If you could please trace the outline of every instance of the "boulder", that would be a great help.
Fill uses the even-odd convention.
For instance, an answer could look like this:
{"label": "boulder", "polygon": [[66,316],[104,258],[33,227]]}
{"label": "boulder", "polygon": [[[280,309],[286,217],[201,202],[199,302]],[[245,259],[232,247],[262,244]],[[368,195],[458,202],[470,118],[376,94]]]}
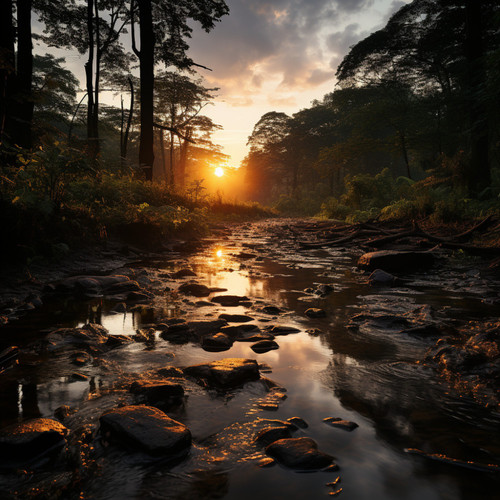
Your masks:
{"label": "boulder", "polygon": [[258,380],[260,377],[257,361],[251,359],[237,358],[227,358],[216,361],[192,366],[184,368],[184,373],[205,382],[210,386],[218,388],[226,389],[238,387],[248,382]]}
{"label": "boulder", "polygon": [[311,318],[322,318],[326,317],[326,311],[320,308],[310,308],[306,310],[304,314],[308,317]]}
{"label": "boulder", "polygon": [[206,297],[210,295],[211,291],[208,287],[202,284],[198,283],[194,281],[189,281],[179,286],[178,291],[179,292],[186,295],[191,295],[197,297]]}
{"label": "boulder", "polygon": [[397,279],[395,276],[381,269],[376,269],[369,275],[368,281],[370,285],[391,285],[395,283]]}
{"label": "boulder", "polygon": [[254,352],[259,353],[265,353],[271,350],[275,350],[279,348],[279,345],[273,340],[260,340],[251,346],[251,348]]}
{"label": "boulder", "polygon": [[277,315],[283,312],[283,310],[276,306],[269,305],[261,308],[260,311],[266,314],[273,315]]}
{"label": "boulder", "polygon": [[130,392],[136,395],[142,396],[146,400],[151,403],[173,399],[178,399],[184,397],[184,390],[181,384],[168,381],[135,381],[130,387]]}
{"label": "boulder", "polygon": [[389,272],[398,271],[412,271],[421,268],[427,268],[432,266],[434,262],[434,256],[431,252],[408,251],[385,250],[383,251],[370,252],[361,256],[358,261],[357,267],[361,269],[372,271],[376,269],[384,269]]}
{"label": "boulder", "polygon": [[212,298],[211,301],[219,304],[223,306],[232,307],[240,305],[240,302],[244,301],[248,301],[248,297],[244,296],[230,295],[220,295]]}
{"label": "boulder", "polygon": [[156,372],[159,376],[164,377],[169,377],[180,378],[184,377],[184,374],[182,370],[176,367],[172,366],[166,366],[157,370]]}
{"label": "boulder", "polygon": [[178,454],[184,454],[189,450],[191,443],[191,433],[186,426],[170,418],[163,412],[157,408],[146,406],[125,406],[104,413],[100,418],[100,431],[105,439],[109,439],[116,443],[131,446],[155,456],[174,456]]}
{"label": "boulder", "polygon": [[329,455],[318,450],[318,445],[313,439],[305,437],[299,438],[287,438],[278,440],[266,447],[266,454],[281,464],[287,467],[298,470],[320,470],[332,465],[334,458]]}
{"label": "boulder", "polygon": [[192,277],[197,276],[195,272],[190,269],[186,268],[183,268],[169,275],[170,278],[177,279],[187,277]]}
{"label": "boulder", "polygon": [[315,294],[320,296],[321,297],[325,297],[327,296],[334,291],[334,287],[332,285],[326,284],[322,284],[318,286],[314,292]]}
{"label": "boulder", "polygon": [[209,334],[218,333],[221,329],[223,327],[227,325],[227,322],[223,319],[216,320],[194,321],[188,322],[187,324],[190,330],[197,335],[201,336]]}
{"label": "boulder", "polygon": [[57,420],[42,418],[39,418],[12,425],[0,430],[0,468],[16,468],[28,465],[50,454],[60,452],[66,443],[67,428]]}
{"label": "boulder", "polygon": [[251,321],[255,318],[253,318],[247,315],[239,314],[224,314],[226,313],[219,315],[219,318],[228,322],[239,323],[245,323]]}
{"label": "boulder", "polygon": [[267,446],[272,443],[280,439],[291,438],[292,436],[290,428],[287,426],[279,426],[275,427],[267,427],[258,432],[254,439],[254,442]]}
{"label": "boulder", "polygon": [[276,325],[271,327],[269,331],[274,335],[276,336],[281,335],[286,335],[291,334],[298,333],[301,331],[298,329],[293,327],[278,325]]}
{"label": "boulder", "polygon": [[291,424],[303,429],[307,428],[308,426],[307,422],[303,419],[300,417],[294,416],[296,417],[291,417],[287,419],[287,422],[291,423]]}
{"label": "boulder", "polygon": [[228,350],[233,344],[233,340],[227,335],[220,332],[215,334],[206,336],[202,338],[201,344],[204,350],[211,352],[218,352]]}
{"label": "boulder", "polygon": [[341,419],[342,418],[334,417],[328,417],[323,419],[323,423],[324,422],[330,425],[330,426],[340,428],[347,431],[352,431],[358,427],[360,426],[354,422],[350,421]]}

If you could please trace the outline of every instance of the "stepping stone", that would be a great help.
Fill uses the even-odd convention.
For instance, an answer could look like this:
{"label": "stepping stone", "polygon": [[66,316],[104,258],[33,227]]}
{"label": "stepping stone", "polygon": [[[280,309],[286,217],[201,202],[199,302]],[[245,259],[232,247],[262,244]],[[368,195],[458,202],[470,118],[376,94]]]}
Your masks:
{"label": "stepping stone", "polygon": [[333,427],[337,427],[348,431],[351,431],[360,426],[354,422],[341,419],[341,418],[332,417],[328,417],[323,419],[323,421]]}

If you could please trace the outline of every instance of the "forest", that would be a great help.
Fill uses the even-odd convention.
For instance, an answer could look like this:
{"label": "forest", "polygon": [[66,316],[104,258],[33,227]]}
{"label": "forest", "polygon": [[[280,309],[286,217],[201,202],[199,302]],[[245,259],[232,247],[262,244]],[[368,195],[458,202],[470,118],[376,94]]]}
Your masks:
{"label": "forest", "polygon": [[[0,498],[6,500],[229,499],[243,500],[344,498],[348,500],[497,500],[500,481],[500,4],[495,0],[4,0],[0,1]],[[246,118],[240,166],[229,153]],[[324,97],[299,101],[313,92]]]}

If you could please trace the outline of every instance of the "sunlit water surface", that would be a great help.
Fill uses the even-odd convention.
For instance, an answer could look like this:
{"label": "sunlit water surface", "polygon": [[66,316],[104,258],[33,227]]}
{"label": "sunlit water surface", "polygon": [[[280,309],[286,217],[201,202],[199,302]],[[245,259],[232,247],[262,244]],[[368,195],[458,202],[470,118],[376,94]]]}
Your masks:
{"label": "sunlit water surface", "polygon": [[[87,366],[78,371],[89,376],[88,381],[75,381],[63,372],[57,358],[49,357],[23,370],[5,375],[2,384],[2,423],[39,416],[51,417],[56,408],[64,404],[80,408],[82,423],[96,423],[97,416],[117,403],[118,395],[110,388],[124,377],[133,381],[135,375],[169,364],[183,366],[229,357],[253,358],[273,368],[266,376],[287,388],[287,398],[274,413],[258,407],[267,396],[259,384],[250,384],[225,396],[215,395],[193,384],[188,388],[186,403],[168,414],[189,426],[195,442],[188,458],[175,467],[159,464],[144,465],[142,458],[116,449],[98,449],[99,474],[83,486],[83,498],[114,499],[139,498],[180,499],[188,498],[287,499],[326,498],[333,489],[325,485],[340,475],[341,499],[378,499],[499,499],[500,476],[462,469],[406,454],[404,448],[419,448],[431,453],[444,453],[455,458],[486,463],[500,463],[500,415],[456,394],[425,367],[414,364],[436,340],[414,338],[374,325],[354,330],[346,327],[350,317],[359,312],[404,315],[427,303],[446,318],[475,319],[498,317],[495,305],[483,298],[498,295],[498,284],[456,266],[413,276],[400,288],[373,289],[366,284],[366,278],[354,269],[355,256],[342,250],[295,252],[257,228],[236,229],[230,239],[210,242],[194,255],[179,255],[136,265],[146,269],[151,280],[174,289],[184,280],[172,281],[165,273],[189,266],[198,274],[196,279],[209,286],[228,289],[227,294],[246,295],[254,303],[254,307],[194,307],[191,300],[170,293],[159,294],[152,309],[111,315],[112,304],[100,301],[50,304],[41,312],[28,316],[8,330],[3,342],[31,342],[55,326],[79,326],[90,320],[98,321],[113,334],[133,335],[139,327],[168,317],[213,318],[224,312],[250,314],[258,325],[279,324],[300,328],[300,333],[276,337],[280,349],[263,354],[253,353],[248,342],[236,342],[230,350],[217,353],[204,351],[198,344],[173,344],[158,337],[153,346],[136,343],[110,351],[99,367]],[[332,454],[340,467],[339,473],[297,473],[279,466],[261,470],[255,463],[265,455],[262,449],[251,443],[262,418],[284,419],[300,415],[310,426],[294,435],[313,437],[322,451]],[[340,417],[360,424],[352,433],[331,427],[321,421],[328,416]],[[321,283],[332,283],[336,290],[326,298],[318,298],[302,291]],[[310,307],[322,307],[328,313],[325,319],[308,319],[303,312]],[[276,318],[255,310],[265,304],[283,308],[285,313]],[[259,261],[239,259],[236,255],[243,250],[263,257]],[[315,328],[324,332],[316,336],[305,332]]]}

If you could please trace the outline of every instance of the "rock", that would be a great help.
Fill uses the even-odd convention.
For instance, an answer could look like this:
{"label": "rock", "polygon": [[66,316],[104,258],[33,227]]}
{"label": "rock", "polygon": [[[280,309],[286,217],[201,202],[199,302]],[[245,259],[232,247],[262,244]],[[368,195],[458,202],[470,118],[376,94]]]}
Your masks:
{"label": "rock", "polygon": [[320,296],[321,297],[325,297],[327,296],[334,291],[334,287],[332,285],[326,284],[322,284],[318,286],[314,292],[316,294]]}
{"label": "rock", "polygon": [[126,344],[134,341],[129,337],[125,335],[121,335],[117,334],[115,335],[110,335],[104,345],[107,347],[112,348],[118,347]]}
{"label": "rock", "polygon": [[0,430],[0,468],[15,468],[27,466],[40,459],[50,454],[60,452],[66,443],[66,437],[68,430],[65,426],[56,420],[44,418],[39,418],[12,425]]}
{"label": "rock", "polygon": [[341,419],[342,418],[332,417],[328,417],[323,419],[323,423],[324,422],[330,425],[330,426],[340,428],[349,431],[356,429],[356,428],[360,426],[354,422]]}
{"label": "rock", "polygon": [[82,366],[90,362],[91,358],[90,354],[85,351],[78,351],[71,354],[72,363],[78,366]]}
{"label": "rock", "polygon": [[195,306],[200,308],[203,307],[214,307],[215,305],[214,303],[206,301],[196,301],[194,304]]}
{"label": "rock", "polygon": [[73,276],[60,281],[54,284],[54,289],[55,293],[66,294],[72,294],[83,297],[89,298],[99,296],[104,292],[110,294],[108,290],[112,289],[117,290],[121,286],[130,286],[124,284],[131,281],[128,276],[118,275],[112,276]]}
{"label": "rock", "polygon": [[260,309],[260,312],[271,315],[277,315],[282,313],[284,311],[283,310],[276,306],[272,306],[268,305],[269,306],[265,306]]}
{"label": "rock", "polygon": [[291,417],[287,419],[287,423],[288,422],[298,427],[303,429],[308,428],[308,425],[306,421],[300,417]]}
{"label": "rock", "polygon": [[290,429],[286,426],[282,426],[280,427],[269,427],[265,428],[258,432],[253,441],[260,444],[266,446],[280,439],[289,438],[292,436]]}
{"label": "rock", "polygon": [[195,321],[188,322],[187,324],[190,330],[197,335],[201,336],[209,334],[218,333],[221,329],[223,327],[227,325],[226,321],[222,319],[216,319],[218,320]]}
{"label": "rock", "polygon": [[279,409],[279,405],[277,403],[269,402],[262,402],[258,404],[258,407],[263,410],[270,411],[276,411]]}
{"label": "rock", "polygon": [[326,311],[320,308],[310,308],[306,310],[304,314],[310,318],[322,318],[326,317]]}
{"label": "rock", "polygon": [[89,379],[89,377],[83,374],[75,372],[71,374],[70,379],[72,381],[88,381]]}
{"label": "rock", "polygon": [[262,340],[258,342],[257,342],[251,346],[251,348],[254,352],[259,353],[265,353],[271,350],[275,350],[279,348],[279,345],[273,340]]}
{"label": "rock", "polygon": [[269,331],[274,335],[276,336],[281,335],[286,335],[290,334],[299,333],[300,331],[299,329],[292,327],[286,326],[276,325],[271,327]]}
{"label": "rock", "polygon": [[221,332],[239,340],[243,337],[247,337],[249,333],[250,334],[255,334],[260,332],[259,326],[252,324],[242,324],[240,325],[223,326],[220,330]]}
{"label": "rock", "polygon": [[276,463],[277,462],[273,459],[269,457],[267,457],[260,460],[257,465],[261,468],[267,468],[275,465]]}
{"label": "rock", "polygon": [[100,432],[107,439],[111,439],[119,444],[132,446],[155,456],[172,456],[176,454],[186,454],[191,444],[191,433],[186,426],[170,418],[163,412],[157,408],[146,406],[125,406],[104,413],[100,418]]}
{"label": "rock", "polygon": [[174,399],[181,399],[184,395],[184,390],[181,384],[168,381],[135,381],[130,387],[130,392],[136,395],[142,396],[149,404],[166,401]]}
{"label": "rock", "polygon": [[179,285],[178,291],[183,294],[187,295],[191,295],[197,297],[206,297],[210,295],[211,291],[208,287],[202,284],[192,281]]}
{"label": "rock", "polygon": [[390,285],[394,284],[397,278],[393,275],[386,272],[380,269],[376,269],[369,275],[368,281],[370,285]]}
{"label": "rock", "polygon": [[169,275],[170,278],[177,279],[187,277],[193,277],[197,276],[195,272],[190,269],[186,268],[183,268]]}
{"label": "rock", "polygon": [[228,295],[220,295],[212,298],[211,301],[219,304],[223,306],[232,307],[240,305],[241,300],[242,301],[248,301],[248,297],[244,296]]}
{"label": "rock", "polygon": [[110,286],[105,288],[104,292],[106,296],[119,296],[124,295],[128,296],[131,292],[142,292],[143,290],[137,281],[128,280],[124,281],[115,283]]}
{"label": "rock", "polygon": [[433,265],[434,261],[434,257],[432,253],[428,252],[408,251],[385,250],[367,253],[360,257],[357,264],[358,268],[372,271],[376,269],[384,269],[388,271],[411,271],[420,268],[427,268]]}
{"label": "rock", "polygon": [[218,318],[228,322],[239,323],[243,323],[247,322],[252,321],[255,319],[251,317],[246,315],[240,314],[221,314]]}
{"label": "rock", "polygon": [[184,372],[180,369],[176,367],[172,366],[167,366],[161,368],[156,371],[157,374],[163,377],[172,377],[183,378],[184,376]]}
{"label": "rock", "polygon": [[260,377],[257,361],[251,359],[237,358],[228,358],[203,364],[196,365],[184,368],[184,373],[188,375],[204,381],[209,385],[224,389],[239,387],[247,382],[258,380]]}
{"label": "rock", "polygon": [[317,444],[313,439],[305,437],[299,438],[291,438],[281,439],[273,443],[266,447],[266,454],[274,459],[279,463],[287,467],[298,470],[318,470],[323,469],[329,466],[333,463],[333,457],[318,450]]}
{"label": "rock", "polygon": [[219,332],[219,333],[203,337],[201,344],[204,349],[210,352],[218,352],[227,350],[231,348],[233,344],[233,339],[223,333]]}
{"label": "rock", "polygon": [[149,328],[147,329],[141,329],[137,330],[135,335],[132,337],[134,341],[138,342],[151,343],[155,341],[155,329],[153,328]]}
{"label": "rock", "polygon": [[153,298],[154,300],[154,294],[150,292],[143,290],[141,291],[134,291],[127,294],[126,300],[130,302],[141,303],[145,304],[149,303]]}

